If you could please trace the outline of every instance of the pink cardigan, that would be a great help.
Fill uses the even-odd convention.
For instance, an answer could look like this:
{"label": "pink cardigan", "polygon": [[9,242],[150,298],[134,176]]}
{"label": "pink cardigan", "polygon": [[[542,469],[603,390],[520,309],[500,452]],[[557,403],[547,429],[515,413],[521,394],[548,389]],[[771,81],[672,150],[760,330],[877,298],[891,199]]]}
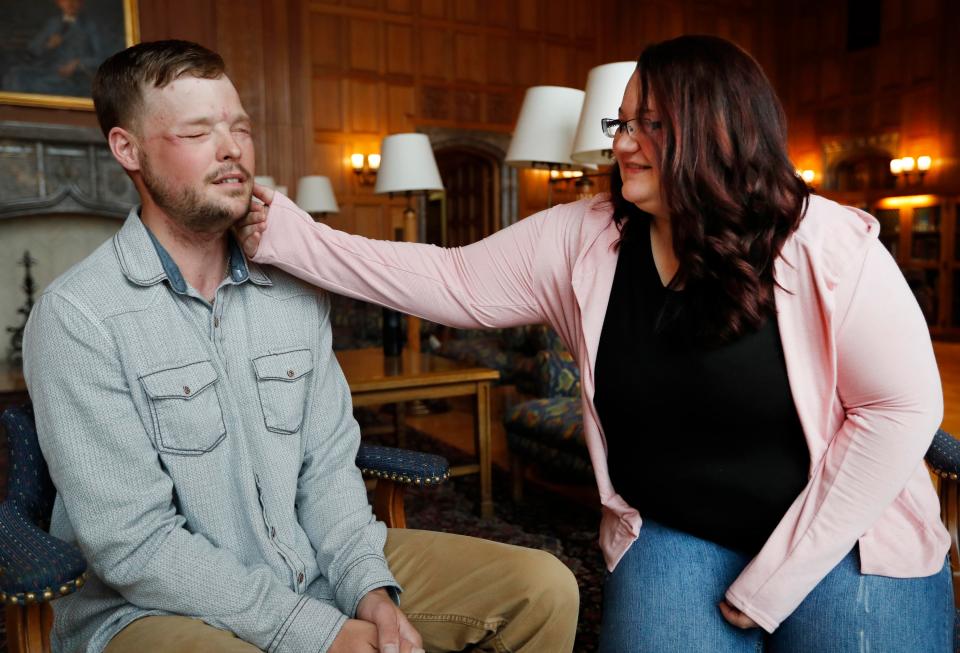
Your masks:
{"label": "pink cardigan", "polygon": [[[877,239],[878,222],[866,213],[814,196],[797,232],[788,239],[775,266],[778,321],[791,389],[810,453],[809,481],[760,551],[728,589],[725,597],[770,633],[795,610],[812,588],[859,542],[862,573],[917,578],[938,572],[944,564],[950,537],[940,521],[938,500],[922,459],[942,418],[942,391],[927,326],[899,269]],[[581,370],[585,436],[602,503],[600,546],[611,571],[641,531],[641,516],[618,495],[609,478],[604,435],[593,403],[595,359],[617,260],[614,244],[618,237],[606,196],[555,206],[464,248],[444,249],[427,245],[371,240],[318,225],[284,196],[276,195],[256,261],[274,265],[323,288],[456,327],[504,327],[535,323],[551,324],[574,355]]]}

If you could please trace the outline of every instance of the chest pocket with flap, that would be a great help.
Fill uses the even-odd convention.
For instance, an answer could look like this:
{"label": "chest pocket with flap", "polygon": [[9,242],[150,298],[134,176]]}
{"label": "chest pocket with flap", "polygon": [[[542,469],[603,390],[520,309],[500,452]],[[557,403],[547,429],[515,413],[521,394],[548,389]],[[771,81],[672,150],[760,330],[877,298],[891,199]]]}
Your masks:
{"label": "chest pocket with flap", "polygon": [[253,359],[262,411],[266,428],[273,433],[291,434],[299,431],[303,419],[309,380],[309,373],[313,370],[312,353],[308,348],[261,356]]}
{"label": "chest pocket with flap", "polygon": [[227,436],[221,405],[217,390],[218,376],[210,360],[193,363],[141,376],[140,381],[148,396],[155,430],[157,448],[163,452],[184,455],[200,455],[214,449]]}

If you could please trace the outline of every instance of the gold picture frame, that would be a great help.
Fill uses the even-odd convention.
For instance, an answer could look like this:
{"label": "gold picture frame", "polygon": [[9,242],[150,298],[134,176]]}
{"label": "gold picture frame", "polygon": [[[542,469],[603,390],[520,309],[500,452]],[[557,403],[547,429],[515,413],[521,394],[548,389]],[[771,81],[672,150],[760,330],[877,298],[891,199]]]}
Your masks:
{"label": "gold picture frame", "polygon": [[[0,7],[17,4],[19,21],[5,21],[6,26],[0,25],[0,43],[14,44],[0,51],[0,104],[74,110],[93,110],[93,102],[87,89],[86,94],[77,93],[82,81],[71,82],[72,88],[57,89],[53,75],[57,61],[46,58],[48,69],[45,74],[41,57],[22,47],[28,27],[32,27],[36,38],[47,35],[47,44],[58,38],[60,43],[66,43],[63,35],[65,28],[60,30],[60,35],[48,34],[54,21],[60,20],[65,26],[68,22],[66,6],[74,9],[72,25],[79,25],[81,20],[95,29],[99,26],[112,26],[107,38],[100,41],[101,61],[111,54],[139,42],[139,21],[137,0],[42,0],[36,3],[26,3],[8,0],[0,0]],[[51,92],[39,92],[34,88],[28,90],[23,87],[29,84],[51,87]],[[85,79],[92,77],[92,66],[84,66]],[[123,29],[122,44],[117,34],[121,18]],[[31,7],[32,15],[24,16],[24,4]],[[40,20],[34,25],[29,22],[38,16]],[[49,14],[44,20],[42,10]],[[56,16],[59,8],[61,16]],[[10,30],[18,30],[15,35]],[[90,10],[90,15],[83,13]]]}

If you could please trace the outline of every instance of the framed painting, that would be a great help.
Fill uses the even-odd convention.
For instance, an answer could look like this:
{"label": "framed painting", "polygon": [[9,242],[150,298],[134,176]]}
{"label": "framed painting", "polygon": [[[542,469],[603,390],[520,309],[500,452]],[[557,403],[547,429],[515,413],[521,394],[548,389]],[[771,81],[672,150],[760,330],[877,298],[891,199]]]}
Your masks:
{"label": "framed painting", "polygon": [[112,54],[139,41],[139,29],[136,0],[35,0],[29,3],[18,0],[0,0],[0,15],[6,16],[0,24],[0,103],[53,108],[92,110],[91,85],[94,73],[101,62]]}

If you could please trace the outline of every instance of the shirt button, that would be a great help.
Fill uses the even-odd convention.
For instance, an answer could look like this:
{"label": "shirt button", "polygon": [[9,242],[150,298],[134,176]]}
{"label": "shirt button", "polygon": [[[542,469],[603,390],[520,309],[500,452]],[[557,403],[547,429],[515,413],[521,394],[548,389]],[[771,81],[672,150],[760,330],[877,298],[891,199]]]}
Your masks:
{"label": "shirt button", "polygon": [[295,374],[294,370],[290,369],[288,370],[287,371],[287,376],[290,378],[292,378]]}
{"label": "shirt button", "polygon": [[189,395],[191,394],[191,390],[189,386],[184,386],[183,389],[183,391],[185,395]]}
{"label": "shirt button", "polygon": [[218,317],[215,317],[214,320],[214,327],[217,328],[219,327],[220,322]]}
{"label": "shirt button", "polygon": [[303,573],[301,572],[300,572],[297,577],[298,584],[299,583],[303,583],[305,578]]}
{"label": "shirt button", "polygon": [[276,534],[275,527],[271,527],[271,531],[270,532],[271,538],[275,538]]}

